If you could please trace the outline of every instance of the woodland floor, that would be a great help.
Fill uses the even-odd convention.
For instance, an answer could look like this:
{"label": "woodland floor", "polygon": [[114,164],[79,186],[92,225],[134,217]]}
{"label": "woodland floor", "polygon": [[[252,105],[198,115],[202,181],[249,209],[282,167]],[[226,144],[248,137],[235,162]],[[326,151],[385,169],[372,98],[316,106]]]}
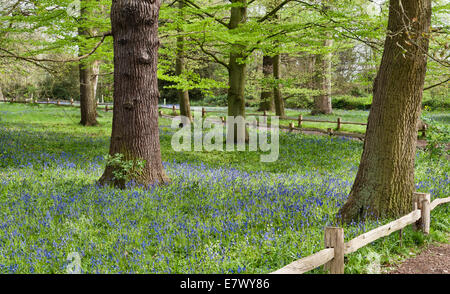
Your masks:
{"label": "woodland floor", "polygon": [[[439,244],[430,246],[415,257],[406,260],[400,264],[395,268],[388,273],[393,274],[450,274],[450,242],[449,243]],[[448,240],[450,241],[450,235]]]}

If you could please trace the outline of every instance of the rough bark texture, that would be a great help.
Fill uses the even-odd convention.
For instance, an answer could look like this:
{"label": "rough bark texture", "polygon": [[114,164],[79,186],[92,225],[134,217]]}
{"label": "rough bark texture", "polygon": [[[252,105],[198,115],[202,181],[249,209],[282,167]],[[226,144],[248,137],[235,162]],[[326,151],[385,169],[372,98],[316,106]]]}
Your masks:
{"label": "rough bark texture", "polygon": [[[98,61],[91,61],[81,60],[79,64],[80,97],[81,124],[85,126],[90,126],[97,125],[96,98],[95,99],[99,69],[99,65]],[[77,33],[81,36],[89,36],[93,34],[93,30],[80,27]],[[85,8],[81,8],[80,13],[81,23],[89,17],[89,11]],[[80,45],[79,55],[82,56],[89,50]]]}
{"label": "rough bark texture", "polygon": [[[180,107],[180,115],[187,117],[192,122],[192,117],[190,107],[189,94],[188,90],[178,89],[177,93]],[[177,48],[176,65],[175,67],[177,76],[181,76],[183,72],[185,67],[184,50],[184,37],[180,35],[177,39]],[[183,15],[184,0],[180,0],[178,2],[179,14],[182,19],[184,14]],[[181,32],[181,28],[178,28],[177,32]]]}
{"label": "rough bark texture", "polygon": [[[228,100],[228,116],[232,116],[234,117],[241,116],[245,118],[245,98],[244,94],[245,90],[246,74],[246,64],[242,62],[246,59],[245,46],[239,44],[235,44],[230,53],[228,68],[229,79]],[[247,14],[247,9],[245,5],[242,7],[231,7],[231,15],[229,25],[230,30],[237,28],[241,24],[246,22]],[[234,131],[234,141],[237,142],[238,126],[235,124]],[[232,3],[239,3],[246,4],[246,0],[233,0]],[[245,141],[248,141],[248,132],[245,126],[240,126],[245,129],[244,131],[246,135]]]}
{"label": "rough bark texture", "polygon": [[[431,0],[402,1],[402,7],[397,0],[392,0],[389,9],[388,34],[385,42],[382,60],[373,88],[373,101],[368,121],[363,153],[357,175],[348,199],[340,212],[343,220],[347,222],[354,220],[372,216],[379,217],[397,217],[412,211],[412,194],[415,189],[414,180],[414,162],[416,150],[417,133],[416,129],[420,113],[423,87],[426,70],[426,53],[428,49],[428,35],[430,27],[431,11]],[[403,48],[407,49],[406,53]]]}
{"label": "rough bark texture", "polygon": [[4,98],[1,86],[0,84],[0,101],[4,101]]}
{"label": "rough bark texture", "polygon": [[[111,14],[112,32],[114,40],[114,103],[112,132],[109,155],[122,154],[127,161],[145,160],[145,166],[133,179],[137,183],[147,185],[157,183],[164,183],[169,181],[162,164],[159,139],[158,122],[158,105],[159,93],[157,85],[157,65],[159,41],[158,36],[158,21],[160,1],[118,0],[112,2]],[[124,182],[114,177],[114,171],[118,170],[117,166],[107,165],[104,173],[100,180],[101,184],[110,183],[123,188]]]}
{"label": "rough bark texture", "polygon": [[[324,55],[318,55],[316,58],[317,69],[315,77],[316,83],[316,89],[320,90],[320,94],[314,97],[314,108],[311,113],[314,115],[317,114],[328,114],[332,113],[331,95],[332,61],[332,53],[330,52]],[[324,40],[324,47],[329,47],[333,45],[333,40]]]}
{"label": "rough bark texture", "polygon": [[[264,85],[261,94],[261,100],[260,105],[258,110],[261,111],[275,111],[274,96],[274,92],[269,87],[265,86]],[[273,73],[273,64],[272,57],[265,55],[263,57],[263,70],[262,68],[263,74],[265,79],[269,79],[272,77]]]}
{"label": "rough bark texture", "polygon": [[[274,88],[274,100],[276,115],[280,117],[285,117],[285,112],[284,101],[281,94],[281,91],[279,83],[276,83],[275,87]],[[281,60],[281,55],[277,55],[273,57],[273,75],[275,80],[279,80],[281,76],[280,70]]]}

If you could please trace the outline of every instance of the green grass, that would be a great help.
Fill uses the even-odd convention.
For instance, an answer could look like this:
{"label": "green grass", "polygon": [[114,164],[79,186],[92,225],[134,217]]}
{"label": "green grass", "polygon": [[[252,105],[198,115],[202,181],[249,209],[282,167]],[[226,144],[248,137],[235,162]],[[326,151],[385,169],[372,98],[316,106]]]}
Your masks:
{"label": "green grass", "polygon": [[[169,119],[160,119],[160,134],[162,155],[166,171],[172,181],[166,186],[145,188],[131,185],[124,190],[96,186],[96,182],[104,170],[104,157],[108,152],[112,113],[99,112],[99,125],[95,127],[83,127],[79,125],[79,109],[49,105],[2,104],[0,108],[0,235],[0,273],[64,273],[68,264],[67,256],[71,251],[80,253],[83,272],[172,273],[265,273],[273,271],[301,257],[305,257],[323,248],[323,227],[334,224],[336,213],[345,201],[355,175],[362,150],[362,143],[347,139],[280,133],[280,159],[271,163],[260,163],[261,152],[174,152],[170,144],[173,131]],[[406,228],[403,237],[403,247],[399,246],[397,233],[382,239],[346,257],[346,273],[364,273],[367,269],[367,254],[374,250],[386,265],[408,256],[425,244],[436,241],[444,242],[450,229],[448,204],[432,211],[431,233],[427,237]],[[426,152],[419,151],[417,155],[416,182],[418,191],[430,192],[433,198],[449,196],[449,163],[444,157],[431,159]],[[347,240],[389,221],[384,219],[349,225],[344,228]],[[341,114],[356,119],[362,118],[364,112],[350,111]],[[445,126],[447,114],[441,113],[436,116]],[[315,269],[312,273],[321,273],[322,269]]]}

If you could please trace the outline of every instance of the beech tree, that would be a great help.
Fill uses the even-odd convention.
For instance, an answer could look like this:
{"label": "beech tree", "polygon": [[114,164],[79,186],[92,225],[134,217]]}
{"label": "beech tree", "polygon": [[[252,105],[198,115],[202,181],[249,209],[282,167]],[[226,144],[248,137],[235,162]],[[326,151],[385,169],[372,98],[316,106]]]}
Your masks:
{"label": "beech tree", "polygon": [[[158,20],[160,4],[159,0],[150,1],[130,0],[117,0],[112,2],[111,11],[111,18],[112,34],[114,41],[114,97],[113,122],[109,154],[112,156],[121,155],[121,161],[132,163],[132,168],[126,169],[119,163],[108,162],[100,181],[101,184],[111,184],[123,188],[125,184],[124,178],[134,181],[139,184],[147,185],[157,183],[162,184],[169,181],[162,164],[159,139],[158,120],[158,104],[159,94],[157,82],[157,66],[159,41],[158,34]],[[125,173],[128,177],[123,177],[116,176]]]}
{"label": "beech tree", "polygon": [[[90,126],[97,125],[96,94],[99,70],[99,60],[87,60],[81,59],[79,63],[80,94],[80,109],[81,119],[80,123],[85,126]],[[86,6],[90,0],[85,0],[81,2],[80,13],[80,25],[78,28],[78,35],[83,38],[86,38],[96,34],[97,32],[94,28],[90,27],[88,20],[93,14],[92,7]],[[79,49],[79,56],[82,56],[91,50],[82,44]]]}
{"label": "beech tree", "polygon": [[340,211],[341,217],[346,222],[363,218],[367,216],[386,217],[398,217],[411,211],[412,205],[412,194],[415,190],[414,177],[414,162],[416,153],[417,127],[421,110],[422,95],[426,70],[431,18],[431,0],[400,1],[396,0],[391,0],[389,4],[389,15],[387,31],[381,63],[373,87],[373,101],[369,116],[362,157],[355,180],[347,201]]}
{"label": "beech tree", "polygon": [[[176,31],[180,34],[177,36],[176,45],[177,49],[176,58],[176,66],[175,64],[176,71],[176,75],[180,77],[183,73],[185,69],[185,61],[184,38],[181,34],[182,30],[179,25]],[[189,93],[187,89],[177,89],[177,93],[180,107],[180,115],[189,118],[190,121],[192,121],[192,117],[190,108]],[[183,0],[178,0],[179,18],[184,21],[184,12],[183,10],[185,5]]]}

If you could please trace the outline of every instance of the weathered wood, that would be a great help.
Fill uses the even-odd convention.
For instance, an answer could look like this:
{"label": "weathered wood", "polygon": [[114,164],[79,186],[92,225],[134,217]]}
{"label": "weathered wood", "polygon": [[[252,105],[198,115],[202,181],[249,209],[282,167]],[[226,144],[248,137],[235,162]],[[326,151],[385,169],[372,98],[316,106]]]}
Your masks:
{"label": "weathered wood", "polygon": [[291,263],[282,268],[271,273],[273,274],[301,274],[307,272],[320,266],[328,262],[334,258],[334,248],[328,248],[320,251],[314,254],[298,260]]}
{"label": "weathered wood", "polygon": [[445,203],[449,203],[450,201],[450,197],[446,197],[448,198],[439,198],[434,200],[430,205],[430,210],[432,210],[436,208],[437,206]]}
{"label": "weathered wood", "polygon": [[290,123],[289,124],[289,131],[291,131],[291,133],[294,128],[294,123],[292,122]]}
{"label": "weathered wood", "polygon": [[382,226],[365,233],[345,243],[345,254],[348,254],[354,252],[363,247],[382,237],[390,235],[391,233],[399,230],[407,226],[407,225],[415,223],[419,219],[421,218],[421,210],[414,210],[414,211],[394,221]]}
{"label": "weathered wood", "polygon": [[[413,205],[418,207],[417,208],[418,210],[419,208],[423,214],[422,208],[423,206],[423,202],[426,201],[430,202],[430,194],[426,193],[414,192],[413,195]],[[424,230],[423,221],[423,220],[421,217],[413,226],[414,230]]]}
{"label": "weathered wood", "polygon": [[337,119],[337,129],[338,131],[341,127],[341,119],[339,116]]}
{"label": "weathered wood", "polygon": [[173,115],[176,115],[176,107],[174,104],[172,107],[172,111]]}
{"label": "weathered wood", "polygon": [[202,107],[202,118],[205,118],[206,114],[206,111],[204,107]]}
{"label": "weathered wood", "polygon": [[302,122],[303,118],[301,114],[298,116],[298,128],[301,128],[302,124]]}
{"label": "weathered wood", "polygon": [[325,227],[325,237],[324,239],[326,248],[334,248],[334,255],[333,259],[326,263],[325,262],[324,269],[329,270],[331,274],[344,274],[344,232],[343,228],[333,227]]}

